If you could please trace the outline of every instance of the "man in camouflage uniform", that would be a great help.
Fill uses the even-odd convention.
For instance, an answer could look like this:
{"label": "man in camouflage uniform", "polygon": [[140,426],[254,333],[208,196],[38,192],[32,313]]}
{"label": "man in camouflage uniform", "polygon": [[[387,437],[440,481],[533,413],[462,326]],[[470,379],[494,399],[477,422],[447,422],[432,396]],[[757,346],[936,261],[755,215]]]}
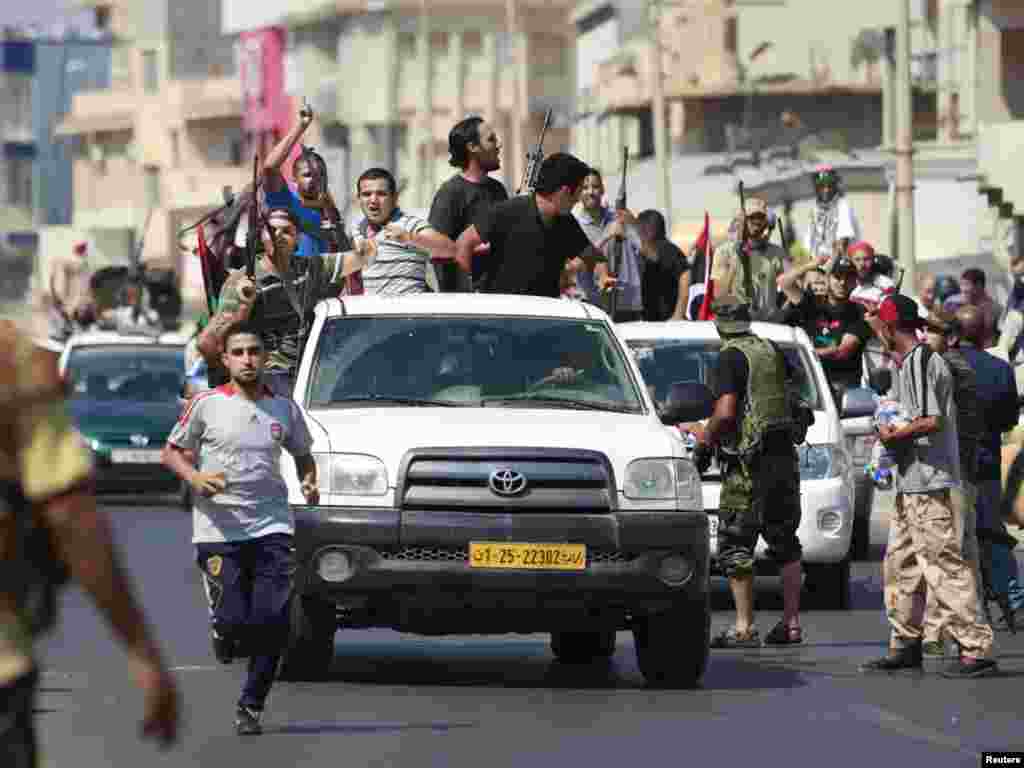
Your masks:
{"label": "man in camouflage uniform", "polygon": [[751,334],[749,305],[736,297],[724,296],[714,302],[715,324],[723,341],[715,379],[718,391],[713,413],[706,425],[684,424],[679,428],[696,436],[698,456],[717,448],[723,474],[719,510],[719,562],[728,579],[736,605],[736,625],[711,641],[714,648],[759,647],[762,641],[754,624],[754,548],[760,535],[768,544],[768,556],[781,566],[784,605],[782,621],[763,639],[766,644],[783,645],[803,642],[799,616],[802,547],[796,534],[801,516],[798,461],[794,443],[794,424],[786,389],[791,373],[783,353],[770,342]]}
{"label": "man in camouflage uniform", "polygon": [[993,631],[981,618],[976,579],[963,553],[964,510],[953,496],[962,486],[953,377],[946,362],[918,340],[917,332],[923,323],[914,300],[899,294],[887,297],[880,306],[878,314],[885,340],[900,361],[894,375],[894,390],[910,421],[901,427],[879,426],[879,439],[896,453],[898,464],[898,487],[883,567],[886,611],[891,630],[889,654],[861,665],[864,672],[891,672],[922,667],[922,642],[926,587],[935,606],[937,624],[960,646],[960,659],[942,674],[959,680],[991,674],[997,667],[992,658]]}
{"label": "man in camouflage uniform", "polygon": [[[717,247],[713,255],[711,277],[715,296],[733,295],[749,305],[753,320],[768,320],[779,309],[779,292],[777,281],[785,270],[786,253],[781,247],[768,241],[772,231],[767,203],[763,199],[752,198],[746,201],[746,210],[738,213],[738,235]],[[743,220],[746,216],[746,239],[743,233]]]}
{"label": "man in camouflage uniform", "polygon": [[108,520],[98,511],[91,487],[92,465],[87,451],[73,430],[65,408],[63,387],[53,353],[35,346],[9,323],[0,321],[0,609],[0,751],[4,768],[34,768],[38,762],[32,708],[39,674],[31,651],[35,637],[49,628],[55,617],[55,590],[63,564],[85,590],[127,650],[134,675],[145,696],[144,733],[169,746],[176,738],[178,715],[176,690],[114,549]]}
{"label": "man in camouflage uniform", "polygon": [[[376,253],[376,239],[362,239],[356,251],[319,254],[310,254],[308,258],[292,259],[298,240],[298,226],[294,213],[284,207],[271,210],[260,228],[263,252],[255,271],[255,284],[242,269],[230,272],[221,291],[217,312],[199,336],[197,346],[209,367],[211,387],[227,383],[221,359],[226,331],[235,323],[247,322],[260,329],[267,355],[265,382],[275,394],[290,397],[304,341],[315,305],[321,299],[338,295],[346,276],[363,269],[371,263]],[[405,232],[395,225],[390,225],[381,232],[382,237],[396,237]]]}

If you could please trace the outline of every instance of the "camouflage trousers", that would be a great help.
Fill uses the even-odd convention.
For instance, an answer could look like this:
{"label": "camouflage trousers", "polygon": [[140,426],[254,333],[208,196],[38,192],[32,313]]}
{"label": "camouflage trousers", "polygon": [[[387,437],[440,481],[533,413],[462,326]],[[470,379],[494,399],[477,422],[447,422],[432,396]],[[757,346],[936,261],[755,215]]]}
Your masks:
{"label": "camouflage trousers", "polygon": [[993,631],[981,618],[977,581],[963,553],[963,504],[954,504],[952,491],[943,490],[926,493],[898,494],[891,522],[883,569],[886,614],[891,628],[890,647],[897,650],[922,639],[924,629],[925,595],[934,601],[934,622],[960,646],[964,654],[978,658],[988,657],[992,651]]}
{"label": "camouflage trousers", "polygon": [[801,560],[802,550],[797,533],[801,518],[799,467],[796,452],[791,442],[781,442],[747,462],[735,460],[725,462],[722,468],[723,476],[719,506],[719,540],[718,561],[727,577],[744,577],[754,571],[754,551],[759,536],[767,543],[767,557],[781,566]]}
{"label": "camouflage trousers", "polygon": [[[979,600],[982,601],[982,584],[980,568],[980,549],[976,531],[978,490],[976,486],[965,482],[963,489],[952,489],[951,498],[955,511],[954,522],[959,525],[963,556],[970,568],[974,578]],[[942,640],[942,628],[939,609],[932,590],[927,590],[923,632],[923,638],[925,642]]]}

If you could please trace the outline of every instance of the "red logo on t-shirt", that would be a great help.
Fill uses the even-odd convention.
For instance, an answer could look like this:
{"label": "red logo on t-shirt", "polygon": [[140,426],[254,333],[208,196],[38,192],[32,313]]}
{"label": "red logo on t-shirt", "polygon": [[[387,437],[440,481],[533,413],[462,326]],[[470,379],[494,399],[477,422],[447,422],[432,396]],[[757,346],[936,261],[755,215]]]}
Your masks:
{"label": "red logo on t-shirt", "polygon": [[272,439],[276,442],[280,442],[283,437],[283,428],[281,424],[277,422],[272,422],[270,426],[271,435]]}

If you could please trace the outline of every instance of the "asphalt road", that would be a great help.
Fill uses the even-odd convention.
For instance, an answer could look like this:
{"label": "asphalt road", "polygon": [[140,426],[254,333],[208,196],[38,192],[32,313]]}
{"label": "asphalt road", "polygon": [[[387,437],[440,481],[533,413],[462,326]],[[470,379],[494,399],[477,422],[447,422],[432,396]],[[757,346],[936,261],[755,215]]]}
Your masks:
{"label": "asphalt road", "polygon": [[[232,730],[233,706],[242,680],[242,665],[218,666],[208,645],[206,612],[189,542],[190,518],[178,508],[109,505],[119,543],[181,685],[186,721],[180,746],[164,754],[136,736],[140,699],[128,678],[124,658],[86,600],[73,588],[63,598],[63,626],[46,642],[39,714],[44,766],[148,766],[240,766],[247,768],[294,766],[472,766],[476,768],[520,768],[525,765],[629,766],[643,760],[652,764],[692,765],[977,766],[984,750],[1024,748],[1019,714],[1024,670],[1024,638],[998,633],[1001,676],[967,682],[945,680],[933,672],[875,679],[857,673],[858,662],[884,653],[886,635],[877,562],[855,564],[854,610],[846,612],[808,612],[804,617],[806,644],[797,648],[714,652],[701,690],[663,691],[647,688],[636,666],[630,634],[621,632],[612,664],[583,668],[563,667],[553,661],[546,636],[420,638],[387,631],[339,632],[332,680],[323,683],[277,684],[268,703],[264,736],[239,739]],[[762,633],[774,624],[780,611],[777,582],[766,582],[759,600]],[[714,631],[730,620],[729,604],[719,583]]]}

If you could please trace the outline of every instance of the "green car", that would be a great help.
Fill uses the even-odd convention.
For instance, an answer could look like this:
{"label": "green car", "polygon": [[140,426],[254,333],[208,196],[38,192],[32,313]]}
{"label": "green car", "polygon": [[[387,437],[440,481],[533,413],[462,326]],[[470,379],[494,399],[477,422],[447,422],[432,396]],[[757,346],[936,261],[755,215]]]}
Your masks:
{"label": "green car", "polygon": [[79,335],[70,339],[61,359],[61,370],[70,383],[69,408],[76,427],[92,451],[95,459],[98,492],[133,494],[182,494],[182,482],[161,463],[160,454],[169,434],[181,413],[184,378],[184,341],[179,337],[147,338],[100,332]]}

